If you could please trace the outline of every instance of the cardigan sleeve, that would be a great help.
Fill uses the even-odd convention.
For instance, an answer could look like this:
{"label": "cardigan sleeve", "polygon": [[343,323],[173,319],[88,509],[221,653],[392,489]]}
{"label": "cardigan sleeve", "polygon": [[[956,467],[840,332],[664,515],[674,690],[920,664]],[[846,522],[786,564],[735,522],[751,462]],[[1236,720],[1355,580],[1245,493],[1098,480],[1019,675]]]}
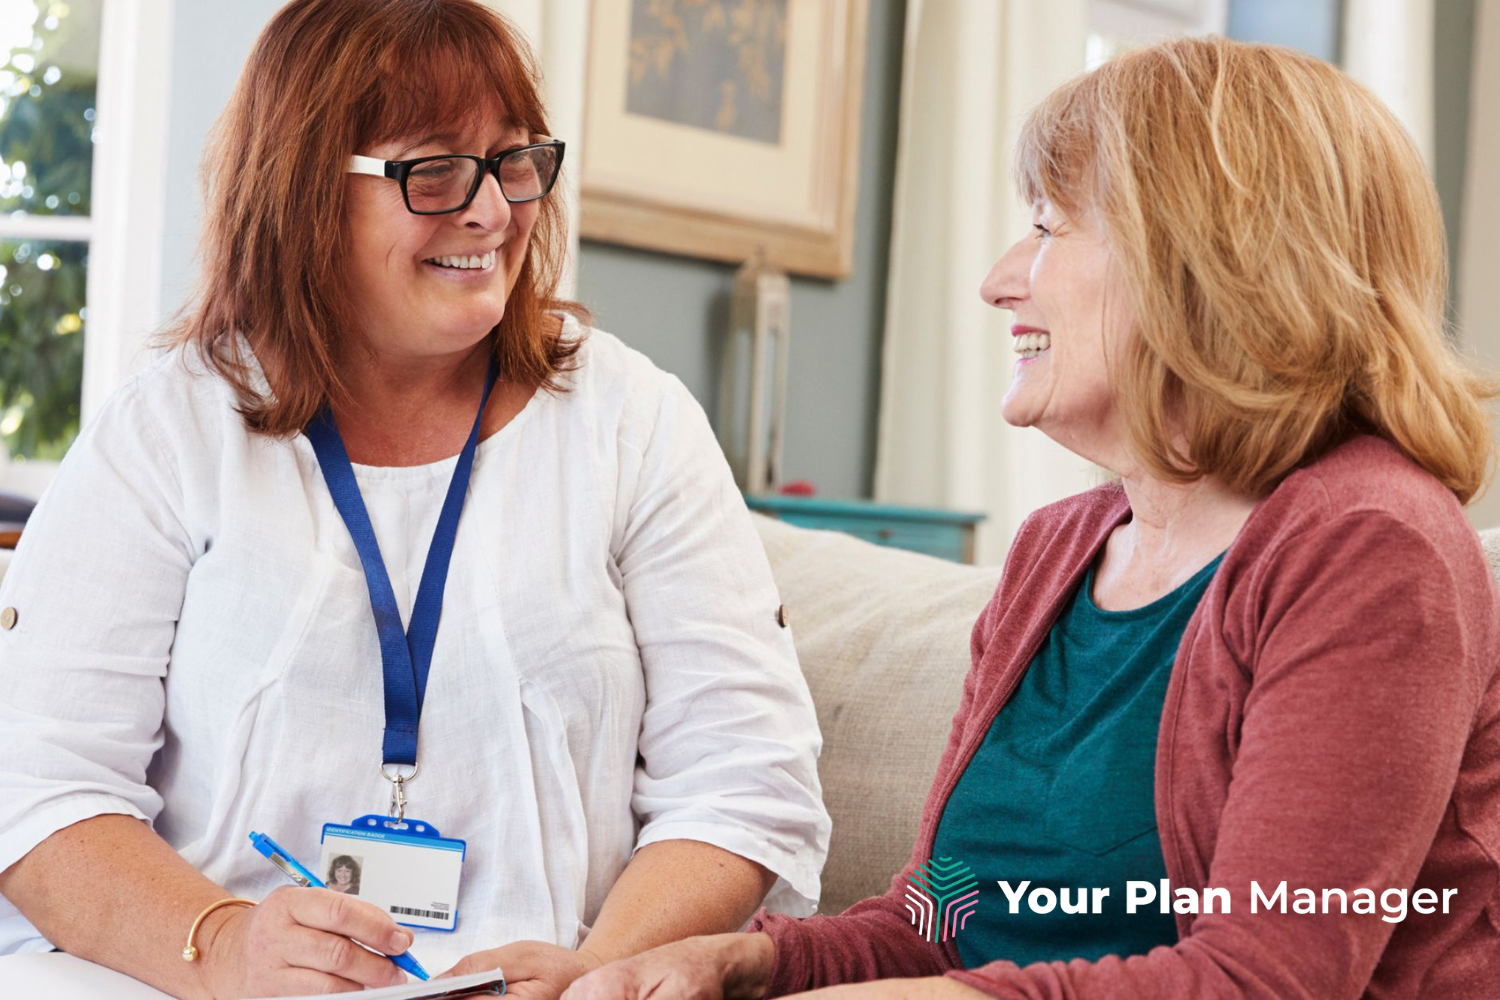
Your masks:
{"label": "cardigan sleeve", "polygon": [[973,723],[983,657],[1000,601],[1003,583],[979,616],[971,636],[972,667],[964,679],[962,695],[932,787],[924,804],[919,836],[906,867],[893,878],[890,889],[883,895],[862,900],[840,914],[798,920],[779,914],[758,913],[746,930],[767,932],[775,944],[775,967],[767,996],[777,996],[839,984],[884,978],[932,976],[960,966],[953,942],[943,944],[925,941],[916,931],[906,907],[905,891],[910,873],[927,860],[925,853],[942,808],[946,779],[957,766],[963,736]]}
{"label": "cardigan sleeve", "polygon": [[1483,692],[1495,672],[1496,610],[1494,585],[1451,562],[1420,532],[1386,512],[1363,511],[1338,516],[1293,536],[1270,553],[1259,579],[1247,694],[1228,796],[1213,850],[1207,886],[1229,890],[1229,911],[1198,916],[1183,940],[1141,956],[1018,966],[1002,961],[950,975],[993,996],[1011,998],[1266,998],[1353,998],[1363,994],[1395,925],[1377,914],[1299,913],[1251,906],[1252,879],[1266,898],[1284,880],[1290,897],[1298,887],[1384,890],[1413,888],[1448,805]]}

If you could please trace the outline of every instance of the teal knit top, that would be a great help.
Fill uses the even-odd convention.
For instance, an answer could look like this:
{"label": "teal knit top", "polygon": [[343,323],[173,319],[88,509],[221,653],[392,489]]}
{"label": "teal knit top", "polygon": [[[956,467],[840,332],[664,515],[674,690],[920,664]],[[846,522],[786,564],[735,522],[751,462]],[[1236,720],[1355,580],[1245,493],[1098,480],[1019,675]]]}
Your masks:
{"label": "teal knit top", "polygon": [[[1185,627],[1223,557],[1219,556],[1174,591],[1141,608],[1116,612],[1101,610],[1092,599],[1094,571],[1092,567],[1043,642],[1013,695],[998,715],[955,788],[938,825],[932,856],[966,864],[978,879],[980,895],[955,939],[966,969],[1003,959],[1018,963],[1135,955],[1178,940],[1173,917],[1152,904],[1127,915],[1125,881],[1167,878],[1154,809],[1154,769],[1157,735],[1168,679]],[[1047,894],[1030,895],[1047,888],[1057,902],[1046,913]],[[1063,912],[1083,902],[1086,913]],[[1097,895],[1100,913],[1090,913]],[[1009,882],[1010,895],[998,883]]]}

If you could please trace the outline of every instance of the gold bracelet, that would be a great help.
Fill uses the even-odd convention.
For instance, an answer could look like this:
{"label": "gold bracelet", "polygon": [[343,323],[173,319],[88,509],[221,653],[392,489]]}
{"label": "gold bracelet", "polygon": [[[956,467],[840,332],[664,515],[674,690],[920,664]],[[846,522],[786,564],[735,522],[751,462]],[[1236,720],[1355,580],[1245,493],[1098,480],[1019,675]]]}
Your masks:
{"label": "gold bracelet", "polygon": [[202,923],[207,916],[219,908],[230,905],[241,905],[253,907],[257,905],[256,901],[232,897],[219,900],[204,908],[194,921],[189,931],[186,944],[181,953],[183,960],[190,962],[195,961],[199,954],[198,949],[195,944],[195,937]]}

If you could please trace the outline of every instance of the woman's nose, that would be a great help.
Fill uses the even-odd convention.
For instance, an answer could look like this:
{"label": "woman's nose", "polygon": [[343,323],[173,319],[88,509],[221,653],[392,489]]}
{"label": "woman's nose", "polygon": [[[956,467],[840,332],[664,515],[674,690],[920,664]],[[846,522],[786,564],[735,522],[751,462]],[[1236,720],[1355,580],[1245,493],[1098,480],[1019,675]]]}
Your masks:
{"label": "woman's nose", "polygon": [[991,266],[981,283],[979,290],[981,296],[986,303],[1001,309],[1013,309],[1016,302],[1025,299],[1028,295],[1029,273],[1035,240],[1028,236],[1019,240],[1011,247]]}
{"label": "woman's nose", "polygon": [[460,214],[465,225],[478,227],[490,232],[498,232],[506,228],[509,223],[511,215],[511,205],[504,197],[498,180],[493,172],[486,172],[481,180],[480,186],[468,207]]}

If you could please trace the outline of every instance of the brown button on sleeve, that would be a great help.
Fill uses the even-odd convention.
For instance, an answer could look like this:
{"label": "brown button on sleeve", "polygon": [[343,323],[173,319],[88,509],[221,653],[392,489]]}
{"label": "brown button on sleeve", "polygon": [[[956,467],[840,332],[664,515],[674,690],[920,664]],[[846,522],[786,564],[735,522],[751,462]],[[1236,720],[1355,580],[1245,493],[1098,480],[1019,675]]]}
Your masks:
{"label": "brown button on sleeve", "polygon": [[789,623],[789,618],[786,607],[783,603],[778,608],[776,614],[776,620],[779,626],[783,628],[787,627]]}
{"label": "brown button on sleeve", "polygon": [[0,611],[0,628],[7,630],[14,628],[18,620],[18,613],[16,609],[9,606]]}

